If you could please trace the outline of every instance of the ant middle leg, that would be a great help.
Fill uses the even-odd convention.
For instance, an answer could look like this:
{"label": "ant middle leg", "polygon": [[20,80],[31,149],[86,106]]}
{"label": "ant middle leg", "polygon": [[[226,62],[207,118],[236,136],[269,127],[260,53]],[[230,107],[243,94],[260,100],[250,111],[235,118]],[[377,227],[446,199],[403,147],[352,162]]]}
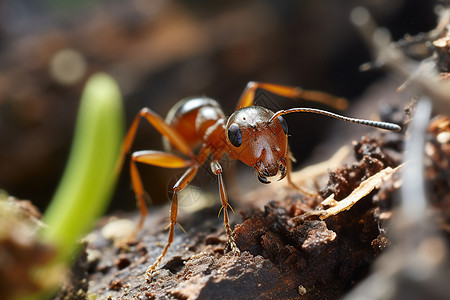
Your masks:
{"label": "ant middle leg", "polygon": [[195,159],[194,155],[188,144],[182,136],[177,131],[164,121],[164,119],[148,108],[143,108],[135,117],[126,135],[120,151],[120,156],[115,168],[117,174],[121,171],[124,160],[130,150],[135,138],[140,121],[143,118],[151,124],[162,136],[166,137],[175,148],[190,158],[190,160],[185,160],[175,155],[169,153],[157,151],[139,151],[134,153],[131,158],[130,166],[130,170],[132,185],[136,195],[141,216],[136,229],[130,237],[132,240],[142,227],[147,213],[146,202],[144,198],[144,190],[142,182],[135,162],[140,162],[152,165],[170,168],[181,168],[191,166]]}
{"label": "ant middle leg", "polygon": [[144,189],[140,175],[136,164],[137,162],[167,168],[183,168],[191,166],[194,164],[194,160],[187,160],[170,153],[159,151],[148,150],[135,152],[131,155],[130,171],[132,186],[135,193],[140,211],[140,219],[136,228],[130,238],[134,238],[138,232],[142,229],[147,212]]}
{"label": "ant middle leg", "polygon": [[146,272],[147,277],[149,278],[159,265],[166,254],[169,248],[173,241],[174,237],[174,233],[177,216],[178,208],[178,192],[182,191],[191,181],[197,173],[199,166],[197,163],[188,169],[176,183],[173,188],[174,193],[172,199],[171,209],[170,213],[169,234],[167,242],[162,252],[151,266],[149,266]]}
{"label": "ant middle leg", "polygon": [[130,150],[135,138],[139,123],[142,118],[146,119],[162,136],[166,137],[173,146],[178,150],[185,155],[189,157],[194,158],[192,150],[181,134],[176,131],[176,130],[166,123],[164,119],[156,113],[151,110],[147,108],[143,108],[135,117],[127,133],[121,148],[120,153],[120,157],[116,165],[116,173],[119,173],[122,167],[125,157]]}
{"label": "ant middle leg", "polygon": [[299,87],[295,87],[283,85],[269,83],[255,82],[249,82],[241,96],[235,110],[245,107],[253,105],[255,98],[255,94],[257,89],[262,89],[277,95],[293,99],[303,99],[312,101],[322,103],[339,110],[343,110],[347,107],[348,103],[346,99],[337,97],[324,92],[316,91],[305,90]]}

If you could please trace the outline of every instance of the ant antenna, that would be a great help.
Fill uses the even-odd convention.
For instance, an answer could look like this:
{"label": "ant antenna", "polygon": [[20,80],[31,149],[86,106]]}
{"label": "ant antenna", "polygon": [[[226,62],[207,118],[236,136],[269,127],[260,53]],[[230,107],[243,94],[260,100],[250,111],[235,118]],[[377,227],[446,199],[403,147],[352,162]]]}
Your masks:
{"label": "ant antenna", "polygon": [[270,118],[269,122],[278,117],[285,114],[300,112],[313,113],[323,115],[330,117],[348,122],[374,127],[387,130],[396,131],[400,131],[401,127],[396,124],[385,122],[377,121],[362,119],[353,118],[340,115],[330,112],[318,109],[310,108],[291,108],[293,109],[281,110],[277,112]]}

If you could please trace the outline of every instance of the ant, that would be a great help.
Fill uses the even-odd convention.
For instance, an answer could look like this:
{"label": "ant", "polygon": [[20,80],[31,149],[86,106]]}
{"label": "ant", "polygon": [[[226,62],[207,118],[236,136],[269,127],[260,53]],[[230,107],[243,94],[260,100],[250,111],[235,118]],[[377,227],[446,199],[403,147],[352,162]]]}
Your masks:
{"label": "ant", "polygon": [[[173,240],[178,208],[178,192],[182,191],[196,175],[199,168],[211,157],[210,168],[213,174],[217,176],[219,188],[219,195],[222,206],[219,212],[224,214],[224,225],[229,245],[234,253],[240,253],[236,245],[229,222],[228,209],[229,205],[222,175],[223,170],[219,162],[224,154],[235,160],[239,160],[256,170],[259,181],[266,184],[271,183],[266,177],[272,177],[280,173],[279,181],[287,176],[288,183],[298,190],[303,191],[290,180],[291,156],[288,145],[288,126],[282,115],[299,112],[314,113],[349,122],[395,131],[400,131],[401,127],[395,124],[347,117],[319,109],[307,108],[295,108],[274,112],[263,107],[253,106],[256,90],[261,89],[283,97],[295,99],[299,98],[333,104],[338,107],[344,107],[347,100],[316,91],[307,91],[297,87],[257,82],[249,82],[240,99],[233,114],[227,119],[216,100],[206,97],[198,97],[181,100],[169,112],[165,120],[148,108],[143,108],[136,116],[125,138],[121,151],[118,167],[121,168],[124,158],[131,148],[141,118],[145,118],[165,139],[170,148],[174,148],[183,154],[187,159],[173,153],[151,150],[138,151],[131,154],[130,168],[131,180],[140,210],[140,219],[133,237],[142,228],[147,212],[142,181],[135,163],[141,163],[168,168],[188,168],[173,187],[168,240],[159,257],[147,270],[146,274],[150,277],[165,256]],[[197,155],[192,151],[200,146]]]}

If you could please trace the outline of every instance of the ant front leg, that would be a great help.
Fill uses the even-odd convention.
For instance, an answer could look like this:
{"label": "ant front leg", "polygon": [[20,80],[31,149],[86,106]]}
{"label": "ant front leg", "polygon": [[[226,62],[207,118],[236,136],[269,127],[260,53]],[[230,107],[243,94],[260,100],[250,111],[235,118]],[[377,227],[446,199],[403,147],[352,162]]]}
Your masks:
{"label": "ant front leg", "polygon": [[305,90],[299,87],[295,87],[283,85],[274,84],[270,83],[254,82],[249,82],[241,96],[235,110],[245,107],[252,106],[254,102],[255,98],[255,94],[257,89],[262,89],[277,95],[293,99],[303,99],[317,102],[322,103],[339,110],[343,110],[347,107],[348,103],[345,98],[339,98],[329,94],[323,92],[317,91],[313,91]]}
{"label": "ant front leg", "polygon": [[292,180],[291,171],[292,173],[292,161],[294,158],[290,155],[292,155],[288,148],[289,157],[287,158],[286,165],[286,177],[288,184],[296,190],[305,195],[307,195],[316,198],[320,198],[320,196],[316,193],[312,193],[294,183]]}
{"label": "ant front leg", "polygon": [[218,161],[215,160],[211,162],[211,169],[214,174],[218,176],[219,190],[220,199],[222,204],[219,214],[223,209],[224,215],[224,225],[228,240],[228,242],[233,252],[237,254],[241,252],[240,251],[235,242],[229,222],[228,209],[228,205],[233,211],[232,206],[228,204],[226,191],[224,185],[222,174],[222,168]]}
{"label": "ant front leg", "polygon": [[156,269],[166,254],[169,248],[173,241],[178,208],[178,192],[182,191],[191,181],[197,173],[200,164],[195,164],[194,166],[190,167],[176,183],[173,188],[173,195],[172,199],[170,215],[169,232],[168,240],[160,255],[152,265],[147,268],[146,274],[148,278],[152,276],[152,274]]}

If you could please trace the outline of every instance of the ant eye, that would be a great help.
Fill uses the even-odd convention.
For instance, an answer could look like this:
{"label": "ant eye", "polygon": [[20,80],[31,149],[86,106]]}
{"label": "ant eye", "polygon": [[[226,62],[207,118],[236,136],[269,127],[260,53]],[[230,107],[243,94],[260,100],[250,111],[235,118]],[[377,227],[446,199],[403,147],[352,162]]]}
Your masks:
{"label": "ant eye", "polygon": [[238,125],[235,122],[228,127],[228,133],[227,131],[229,141],[230,141],[233,146],[238,147],[242,144],[242,137],[241,132]]}
{"label": "ant eye", "polygon": [[279,116],[278,115],[278,120],[280,121],[282,128],[285,134],[287,135],[288,129],[287,123],[286,122],[283,117]]}

